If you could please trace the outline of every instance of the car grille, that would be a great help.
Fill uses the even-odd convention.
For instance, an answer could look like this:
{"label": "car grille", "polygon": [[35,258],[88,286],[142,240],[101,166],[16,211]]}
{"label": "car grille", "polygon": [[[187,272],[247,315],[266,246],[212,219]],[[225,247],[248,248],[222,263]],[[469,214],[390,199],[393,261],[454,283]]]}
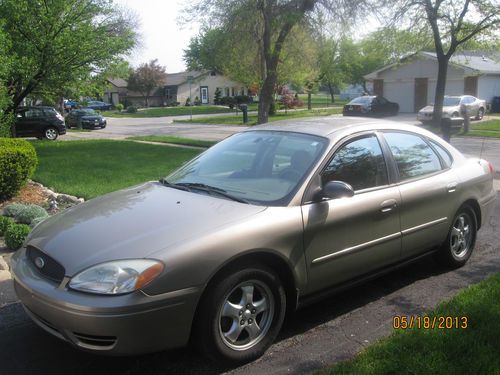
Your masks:
{"label": "car grille", "polygon": [[64,267],[52,258],[38,249],[32,246],[28,246],[27,251],[27,255],[36,270],[45,277],[49,279],[58,283],[62,282],[65,275],[65,271]]}

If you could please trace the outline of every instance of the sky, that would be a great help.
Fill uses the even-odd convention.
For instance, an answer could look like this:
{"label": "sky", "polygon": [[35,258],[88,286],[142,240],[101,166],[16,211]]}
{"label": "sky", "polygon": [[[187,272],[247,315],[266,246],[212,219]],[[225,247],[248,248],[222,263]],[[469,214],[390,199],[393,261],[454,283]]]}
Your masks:
{"label": "sky", "polygon": [[182,59],[183,51],[187,46],[191,37],[195,36],[199,30],[199,26],[195,24],[180,26],[177,23],[177,18],[182,8],[187,4],[189,0],[115,0],[115,3],[122,5],[130,9],[138,16],[140,23],[140,30],[142,45],[133,53],[129,59],[130,63],[135,67],[152,59],[158,59],[160,65],[165,66],[168,73],[173,73],[185,70],[185,65]]}

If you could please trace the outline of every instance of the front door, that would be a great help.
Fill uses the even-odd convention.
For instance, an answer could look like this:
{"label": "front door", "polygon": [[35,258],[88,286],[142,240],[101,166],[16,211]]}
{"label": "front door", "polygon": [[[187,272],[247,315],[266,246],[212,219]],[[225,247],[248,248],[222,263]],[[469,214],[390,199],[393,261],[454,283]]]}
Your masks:
{"label": "front door", "polygon": [[477,96],[478,77],[476,76],[472,76],[468,77],[464,77],[464,94],[466,95]]}
{"label": "front door", "polygon": [[304,243],[309,279],[308,292],[314,292],[331,285],[337,284],[397,261],[400,257],[401,241],[399,212],[400,196],[397,186],[389,184],[387,168],[377,136],[372,132],[346,141],[335,153],[328,165],[321,173],[322,183],[337,180],[349,183],[355,191],[355,196],[348,198],[333,199],[303,205],[304,235]]}
{"label": "front door", "polygon": [[415,78],[414,101],[414,112],[418,112],[421,109],[427,105],[428,78]]}
{"label": "front door", "polygon": [[204,104],[208,104],[209,100],[208,95],[208,87],[206,86],[202,86],[200,87],[201,97],[201,103]]}
{"label": "front door", "polygon": [[383,83],[383,79],[374,79],[373,84],[373,95],[379,96],[383,96],[384,94]]}

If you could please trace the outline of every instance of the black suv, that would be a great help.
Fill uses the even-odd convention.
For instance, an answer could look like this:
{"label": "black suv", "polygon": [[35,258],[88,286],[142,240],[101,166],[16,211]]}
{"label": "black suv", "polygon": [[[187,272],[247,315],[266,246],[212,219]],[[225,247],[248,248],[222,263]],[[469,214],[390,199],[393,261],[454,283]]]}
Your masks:
{"label": "black suv", "polygon": [[55,140],[58,136],[66,133],[64,117],[52,107],[44,106],[37,106],[33,107],[19,107],[16,112],[15,128],[17,137],[30,137],[45,138],[49,140]]}

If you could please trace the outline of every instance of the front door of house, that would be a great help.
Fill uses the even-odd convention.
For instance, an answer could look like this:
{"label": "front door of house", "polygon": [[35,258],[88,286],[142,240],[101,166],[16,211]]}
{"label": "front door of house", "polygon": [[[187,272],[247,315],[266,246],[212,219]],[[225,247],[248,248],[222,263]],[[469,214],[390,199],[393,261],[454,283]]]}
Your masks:
{"label": "front door of house", "polygon": [[202,86],[200,87],[201,97],[201,103],[204,104],[208,104],[209,100],[208,99],[208,87],[206,86]]}

